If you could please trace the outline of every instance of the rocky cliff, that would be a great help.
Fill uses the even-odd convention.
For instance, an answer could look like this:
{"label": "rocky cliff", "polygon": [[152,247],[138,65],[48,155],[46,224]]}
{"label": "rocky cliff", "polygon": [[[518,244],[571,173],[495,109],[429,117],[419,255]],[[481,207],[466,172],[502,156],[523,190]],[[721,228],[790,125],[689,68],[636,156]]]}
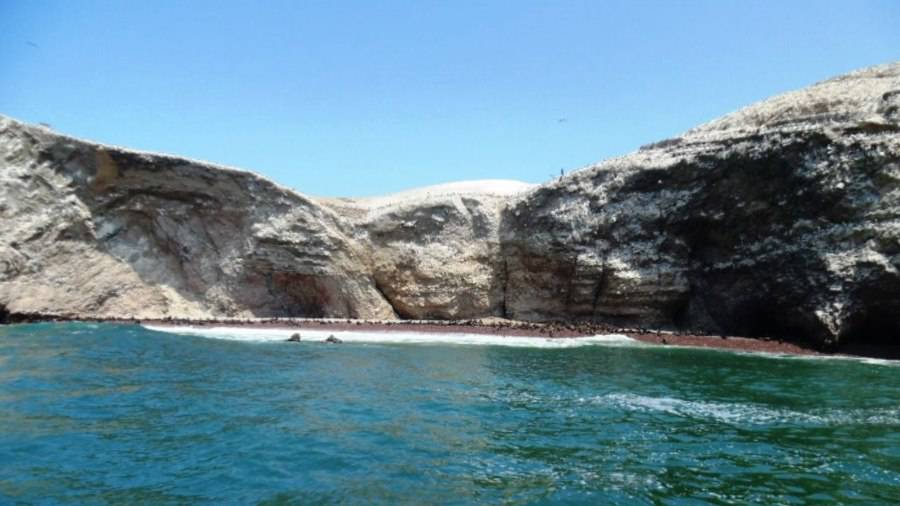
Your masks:
{"label": "rocky cliff", "polygon": [[775,335],[827,344],[873,340],[900,343],[900,127],[900,63],[866,69],[761,102],[670,139],[536,187],[508,184],[450,185],[377,199],[316,199],[297,194],[253,174],[167,156],[142,153],[85,142],[4,118],[0,119],[0,213],[5,227],[0,237],[0,310],[108,316],[324,316],[374,318],[464,318],[493,315],[525,320],[588,319],[643,326],[680,327],[749,335]]}
{"label": "rocky cliff", "polygon": [[514,181],[484,180],[435,186],[377,198],[332,200],[321,201],[343,215],[359,233],[360,241],[370,245],[372,264],[371,275],[382,293],[400,317],[416,319],[466,319],[503,314],[504,274],[499,238],[501,211],[510,201],[534,186]]}
{"label": "rocky cliff", "polygon": [[0,239],[0,303],[12,312],[70,313],[87,315],[153,317],[173,315],[191,317],[218,315],[294,315],[391,318],[396,314],[374,286],[370,247],[353,239],[353,230],[332,212],[309,199],[252,174],[166,156],[140,153],[80,141],[0,118],[0,210],[5,228]]}

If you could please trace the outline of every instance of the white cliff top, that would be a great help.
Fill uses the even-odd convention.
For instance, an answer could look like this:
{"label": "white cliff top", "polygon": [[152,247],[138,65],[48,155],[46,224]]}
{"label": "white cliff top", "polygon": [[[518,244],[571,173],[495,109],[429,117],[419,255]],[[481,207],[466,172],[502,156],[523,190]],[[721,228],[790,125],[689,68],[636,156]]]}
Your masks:
{"label": "white cliff top", "polygon": [[709,136],[716,137],[731,135],[740,130],[763,130],[776,128],[792,130],[803,129],[819,129],[830,124],[844,123],[852,121],[879,124],[889,121],[883,116],[892,114],[891,103],[896,103],[897,88],[900,84],[900,62],[893,62],[859,70],[823,81],[807,87],[765,99],[687,131],[685,137]]}
{"label": "white cliff top", "polygon": [[374,211],[380,209],[426,205],[426,203],[455,197],[468,196],[476,197],[492,202],[501,198],[515,196],[533,189],[539,185],[514,180],[487,179],[452,182],[411,189],[386,195],[368,197],[348,198],[314,197],[316,201],[340,212],[346,216]]}
{"label": "white cliff top", "polygon": [[514,180],[486,179],[453,182],[411,189],[381,196],[356,198],[350,199],[367,206],[380,206],[402,201],[419,200],[430,197],[460,195],[480,195],[509,196],[518,194],[529,190],[537,185]]}

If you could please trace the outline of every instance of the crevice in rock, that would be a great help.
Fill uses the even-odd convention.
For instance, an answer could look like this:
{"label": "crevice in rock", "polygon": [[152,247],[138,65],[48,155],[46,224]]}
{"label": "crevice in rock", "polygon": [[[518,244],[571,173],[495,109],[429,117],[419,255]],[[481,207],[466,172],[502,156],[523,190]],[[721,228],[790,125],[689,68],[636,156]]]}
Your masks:
{"label": "crevice in rock", "polygon": [[592,296],[592,309],[591,311],[592,317],[596,318],[597,314],[596,313],[597,308],[600,298],[608,288],[609,282],[609,269],[604,265],[601,272],[601,276],[595,286]]}
{"label": "crevice in rock", "polygon": [[374,288],[378,293],[392,309],[399,319],[412,319],[411,315],[402,311],[396,306],[391,298],[387,294],[383,288],[377,277],[372,278]]}
{"label": "crevice in rock", "polygon": [[566,312],[572,314],[572,309],[576,278],[578,275],[578,256],[575,254],[571,266],[571,274],[567,277],[566,296],[564,307]]}
{"label": "crevice in rock", "polygon": [[673,304],[670,318],[675,328],[683,330],[690,328],[692,324],[690,316],[690,307],[691,295],[689,294],[681,300]]}
{"label": "crevice in rock", "polygon": [[0,304],[0,324],[6,324],[10,322],[10,314],[5,305]]}
{"label": "crevice in rock", "polygon": [[503,263],[501,284],[500,303],[500,307],[501,317],[505,319],[509,319],[507,304],[507,295],[509,276],[509,270],[508,259],[504,256],[502,261]]}

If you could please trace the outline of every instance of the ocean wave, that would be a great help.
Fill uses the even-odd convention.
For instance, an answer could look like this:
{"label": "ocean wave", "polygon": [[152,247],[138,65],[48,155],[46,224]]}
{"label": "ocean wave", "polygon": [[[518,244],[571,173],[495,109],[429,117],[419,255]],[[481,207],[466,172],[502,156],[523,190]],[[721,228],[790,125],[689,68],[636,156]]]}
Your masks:
{"label": "ocean wave", "polygon": [[143,325],[147,330],[217,339],[251,342],[284,342],[293,334],[300,333],[302,337],[302,342],[322,342],[332,335],[347,343],[404,344],[480,345],[543,348],[568,348],[595,345],[636,345],[641,343],[622,334],[612,334],[570,338],[555,338],[491,335],[468,333],[448,333],[393,331],[352,331],[226,327],[157,326],[153,325]]}
{"label": "ocean wave", "polygon": [[900,425],[900,407],[889,408],[857,409],[842,410],[838,409],[816,410],[805,412],[753,404],[687,400],[668,397],[653,397],[627,393],[613,393],[581,400],[596,404],[609,405],[620,409],[645,412],[657,412],[680,417],[710,420],[733,425],[776,425],[780,424],[801,425]]}
{"label": "ocean wave", "polygon": [[808,361],[841,361],[872,365],[895,367],[900,367],[900,360],[840,354],[805,354],[738,349],[714,347],[707,347],[670,344],[666,345],[654,343],[642,343],[645,347],[650,348],[669,350],[696,350],[701,349],[709,351],[754,357],[774,359],[782,359]]}
{"label": "ocean wave", "polygon": [[805,359],[808,360],[833,360],[853,362],[874,365],[896,367],[900,366],[900,360],[892,359],[884,359],[869,357],[837,354],[835,355],[798,355],[780,356],[780,358]]}

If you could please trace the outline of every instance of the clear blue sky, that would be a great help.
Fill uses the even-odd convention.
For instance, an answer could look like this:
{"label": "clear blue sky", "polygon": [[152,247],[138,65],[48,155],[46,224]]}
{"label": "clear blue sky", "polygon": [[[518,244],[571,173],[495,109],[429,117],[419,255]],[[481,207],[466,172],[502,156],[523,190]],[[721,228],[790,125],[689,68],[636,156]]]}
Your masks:
{"label": "clear blue sky", "polygon": [[106,143],[175,154],[250,169],[308,194],[349,196],[375,194],[459,179],[508,178],[540,183],[558,172],[629,152],[760,99],[860,67],[900,59],[900,1],[587,1],[401,2],[223,1],[48,1],[0,0],[0,113],[30,122],[46,122],[61,132]]}

